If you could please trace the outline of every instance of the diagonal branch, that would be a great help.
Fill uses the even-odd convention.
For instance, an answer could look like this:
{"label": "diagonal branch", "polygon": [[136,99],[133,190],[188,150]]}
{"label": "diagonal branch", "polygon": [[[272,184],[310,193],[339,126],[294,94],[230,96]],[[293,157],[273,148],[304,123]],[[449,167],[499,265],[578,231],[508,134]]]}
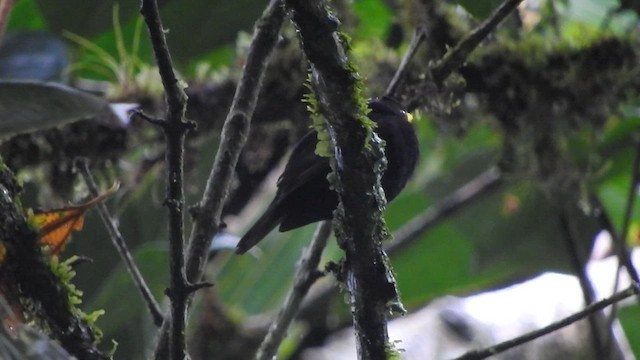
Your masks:
{"label": "diagonal branch", "polygon": [[505,0],[482,24],[472,31],[459,43],[456,46],[446,53],[444,57],[433,66],[431,73],[434,81],[437,85],[441,85],[448,76],[462,66],[471,52],[496,28],[498,24],[508,16],[524,0]]}
{"label": "diagonal branch", "polygon": [[[156,326],[160,326],[163,321],[163,315],[161,310],[152,293],[141,274],[132,256],[124,239],[104,202],[98,202],[97,209],[115,247],[123,261],[138,290],[139,290]],[[75,162],[92,196],[95,197],[99,196],[99,191],[96,183],[89,169],[86,159],[81,158]]]}
{"label": "diagonal branch", "polygon": [[418,26],[415,31],[408,48],[403,57],[401,62],[392,79],[388,85],[385,94],[388,96],[396,98],[398,89],[402,83],[404,81],[409,69],[409,65],[421,45],[426,38],[426,33],[424,27]]}
{"label": "diagonal branch", "polygon": [[262,17],[257,21],[253,38],[244,67],[243,72],[237,87],[233,101],[222,130],[221,141],[202,199],[192,212],[194,216],[194,223],[189,240],[186,271],[187,277],[190,281],[199,281],[202,275],[212,237],[217,233],[221,220],[222,209],[225,202],[239,155],[246,141],[250,123],[256,103],[270,55],[275,47],[285,17],[285,13],[280,0],[271,0]]}
{"label": "diagonal branch", "polygon": [[484,349],[471,351],[455,359],[456,360],[477,360],[484,359],[531,341],[570,325],[576,322],[602,310],[609,306],[619,302],[634,295],[640,294],[640,289],[638,283],[633,283],[630,287],[611,296],[588,306],[583,310],[569,316],[559,321],[537,330]]}

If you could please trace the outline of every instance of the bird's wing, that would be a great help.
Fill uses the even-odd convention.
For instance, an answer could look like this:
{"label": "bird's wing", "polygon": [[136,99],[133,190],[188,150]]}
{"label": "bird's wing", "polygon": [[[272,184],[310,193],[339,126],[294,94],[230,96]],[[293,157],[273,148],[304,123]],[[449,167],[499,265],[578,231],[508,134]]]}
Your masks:
{"label": "bird's wing", "polygon": [[[238,243],[236,249],[237,253],[242,254],[252,247],[265,237],[268,233],[282,221],[287,218],[287,207],[291,206],[291,198],[295,198],[294,192],[307,184],[309,184],[320,177],[326,177],[330,169],[328,158],[319,157],[315,153],[315,148],[317,141],[317,135],[314,130],[305,135],[296,145],[293,150],[290,158],[277,184],[278,188],[276,196],[265,212],[242,238]],[[300,226],[294,220],[294,227]]]}
{"label": "bird's wing", "polygon": [[315,149],[317,142],[317,131],[311,131],[304,136],[293,149],[291,156],[284,170],[277,183],[278,191],[276,198],[284,198],[289,194],[296,190],[301,186],[307,183],[312,179],[321,176],[326,177],[330,170],[329,158],[319,156],[315,153]]}

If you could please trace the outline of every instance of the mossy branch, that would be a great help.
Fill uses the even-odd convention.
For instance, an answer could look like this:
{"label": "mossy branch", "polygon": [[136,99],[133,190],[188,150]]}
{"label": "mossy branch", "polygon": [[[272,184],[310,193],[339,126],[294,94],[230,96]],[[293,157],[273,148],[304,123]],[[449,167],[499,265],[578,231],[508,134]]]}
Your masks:
{"label": "mossy branch", "polygon": [[383,170],[384,154],[382,147],[376,136],[372,136],[372,123],[367,117],[367,102],[362,95],[362,83],[356,70],[346,57],[347,38],[337,31],[339,21],[328,11],[326,1],[310,2],[295,0],[289,0],[285,3],[292,12],[292,19],[298,30],[302,47],[311,65],[311,82],[316,95],[319,109],[326,119],[335,155],[331,162],[333,173],[333,186],[338,194],[339,204],[336,210],[334,223],[338,240],[346,255],[346,259],[343,276],[350,293],[360,359],[383,359],[387,357],[388,343],[386,320],[389,304],[398,302],[394,278],[389,266],[387,257],[382,248],[382,244],[389,236],[382,214],[386,204],[380,185],[381,174]]}
{"label": "mossy branch", "polygon": [[1,239],[0,244],[5,250],[4,259],[0,265],[0,288],[4,296],[22,304],[26,317],[33,320],[47,330],[50,336],[59,341],[65,350],[79,359],[109,359],[107,355],[96,347],[100,336],[98,330],[93,327],[90,320],[96,316],[86,314],[76,307],[79,301],[77,289],[68,282],[74,275],[66,263],[47,260],[38,242],[38,233],[30,227],[19,201],[20,186],[18,185],[12,172],[2,164],[0,168],[0,210],[2,217],[0,224]]}

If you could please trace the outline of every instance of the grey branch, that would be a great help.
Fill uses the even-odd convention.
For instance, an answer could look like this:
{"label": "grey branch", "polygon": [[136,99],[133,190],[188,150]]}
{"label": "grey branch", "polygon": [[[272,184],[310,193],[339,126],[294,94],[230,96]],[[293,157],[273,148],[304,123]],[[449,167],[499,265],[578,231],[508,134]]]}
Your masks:
{"label": "grey branch", "polygon": [[[108,232],[114,246],[118,252],[143,299],[146,304],[149,311],[156,326],[160,326],[163,321],[163,317],[162,312],[156,300],[141,274],[130,252],[126,243],[108,209],[102,201],[97,204],[97,209],[102,220]],[[94,179],[88,167],[86,159],[77,159],[76,164],[92,196],[95,197],[99,196],[99,191]]]}
{"label": "grey branch", "polygon": [[542,328],[523,335],[518,337],[484,349],[469,352],[453,360],[477,360],[484,359],[531,341],[574,323],[627,298],[640,293],[640,289],[638,283],[633,283],[630,287],[617,293],[610,297],[594,303],[588,306],[583,310],[569,316],[559,321]]}

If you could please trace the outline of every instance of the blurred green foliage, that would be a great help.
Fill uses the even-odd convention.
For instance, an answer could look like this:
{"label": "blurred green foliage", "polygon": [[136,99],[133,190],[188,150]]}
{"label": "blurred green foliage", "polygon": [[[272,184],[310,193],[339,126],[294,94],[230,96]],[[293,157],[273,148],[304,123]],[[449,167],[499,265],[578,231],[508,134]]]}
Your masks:
{"label": "blurred green foliage", "polygon": [[504,1],[498,0],[479,0],[481,1],[473,0],[456,0],[456,2],[462,6],[471,14],[475,17],[481,20],[488,17],[496,7],[500,5]]}

